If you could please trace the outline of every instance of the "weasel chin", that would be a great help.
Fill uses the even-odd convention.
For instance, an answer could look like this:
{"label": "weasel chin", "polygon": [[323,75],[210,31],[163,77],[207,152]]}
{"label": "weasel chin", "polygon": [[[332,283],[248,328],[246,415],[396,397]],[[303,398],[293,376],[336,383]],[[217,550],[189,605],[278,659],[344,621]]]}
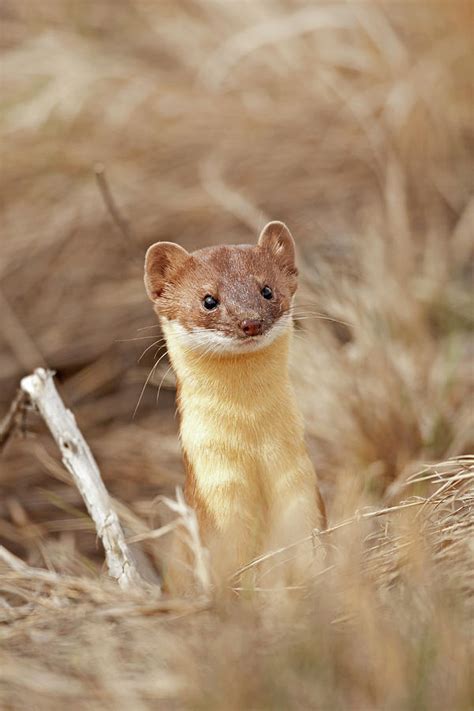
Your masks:
{"label": "weasel chin", "polygon": [[259,351],[267,347],[291,328],[293,320],[289,314],[284,314],[266,331],[260,335],[245,337],[231,336],[214,329],[195,328],[187,329],[176,320],[170,320],[164,319],[166,325],[164,329],[166,333],[172,334],[183,347],[211,355],[235,355]]}

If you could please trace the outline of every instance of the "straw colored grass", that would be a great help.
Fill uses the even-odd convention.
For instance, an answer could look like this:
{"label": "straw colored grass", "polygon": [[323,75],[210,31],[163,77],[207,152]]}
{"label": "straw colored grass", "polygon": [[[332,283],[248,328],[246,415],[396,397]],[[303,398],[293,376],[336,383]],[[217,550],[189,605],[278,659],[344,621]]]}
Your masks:
{"label": "straw colored grass", "polygon": [[[0,268],[0,415],[7,413],[22,377],[41,364],[55,370],[61,394],[94,453],[114,506],[151,585],[141,592],[122,592],[108,579],[95,529],[42,421],[31,409],[14,419],[15,435],[7,440],[0,461],[0,707],[7,709],[240,709],[468,710],[474,703],[472,638],[474,526],[472,315],[473,199],[472,4],[467,2],[365,3],[191,0],[128,3],[49,0],[43,3],[5,2],[0,10],[2,65],[2,226]],[[171,522],[163,502],[183,481],[175,414],[174,381],[142,283],[142,258],[151,242],[171,238],[191,250],[209,244],[252,242],[267,218],[287,221],[297,241],[300,275],[292,374],[306,422],[308,443],[328,505],[330,529],[313,537],[324,552],[312,579],[301,591],[269,590],[267,567],[299,552],[297,546],[249,563],[256,578],[253,590],[236,574],[223,597],[209,591],[206,562],[189,515],[186,532],[194,547],[198,579],[196,596],[181,601],[158,595],[157,581],[168,536],[152,533]],[[143,384],[161,356],[135,412]]]}

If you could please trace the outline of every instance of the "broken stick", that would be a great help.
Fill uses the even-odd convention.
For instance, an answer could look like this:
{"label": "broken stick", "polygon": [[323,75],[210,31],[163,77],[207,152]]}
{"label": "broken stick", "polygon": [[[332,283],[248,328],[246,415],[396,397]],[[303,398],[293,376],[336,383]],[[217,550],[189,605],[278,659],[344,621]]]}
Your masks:
{"label": "broken stick", "polygon": [[99,469],[90,449],[77,426],[73,413],[65,407],[54,385],[52,372],[38,367],[33,374],[22,379],[21,388],[29,397],[34,405],[38,408],[61,452],[64,464],[72,476],[85,502],[88,511],[95,525],[104,547],[109,574],[116,580],[121,588],[126,589],[139,586],[142,580],[136,568],[132,554],[125,540],[124,534],[116,514],[112,507],[110,498],[102,480]]}

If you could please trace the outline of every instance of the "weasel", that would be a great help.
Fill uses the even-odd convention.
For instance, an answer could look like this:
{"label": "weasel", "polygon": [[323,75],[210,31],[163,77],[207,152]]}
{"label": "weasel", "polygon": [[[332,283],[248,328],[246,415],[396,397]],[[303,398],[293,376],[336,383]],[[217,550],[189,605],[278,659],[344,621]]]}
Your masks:
{"label": "weasel", "polygon": [[285,224],[274,221],[264,227],[256,245],[223,245],[205,248],[190,253],[174,242],[157,242],[147,250],[145,262],[145,287],[160,321],[177,382],[177,404],[180,422],[180,436],[186,472],[185,498],[196,513],[203,542],[209,549],[214,568],[229,573],[271,547],[284,546],[325,526],[325,512],[315,473],[304,442],[304,428],[289,376],[289,356],[293,331],[292,302],[297,286],[294,240]]}

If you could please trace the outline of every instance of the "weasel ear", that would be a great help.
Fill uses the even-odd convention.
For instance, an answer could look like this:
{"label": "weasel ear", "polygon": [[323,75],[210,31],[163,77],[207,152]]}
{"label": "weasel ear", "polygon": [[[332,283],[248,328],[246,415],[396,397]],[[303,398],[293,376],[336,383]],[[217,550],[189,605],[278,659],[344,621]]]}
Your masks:
{"label": "weasel ear", "polygon": [[296,276],[298,272],[296,266],[295,261],[296,257],[295,252],[295,242],[288,228],[283,222],[277,221],[272,221],[263,228],[258,240],[258,245],[271,252],[280,267],[288,273]]}
{"label": "weasel ear", "polygon": [[146,253],[145,262],[145,273],[144,278],[147,294],[151,301],[156,302],[160,297],[166,285],[170,279],[183,265],[190,255],[183,247],[171,242],[158,242],[149,247]]}

